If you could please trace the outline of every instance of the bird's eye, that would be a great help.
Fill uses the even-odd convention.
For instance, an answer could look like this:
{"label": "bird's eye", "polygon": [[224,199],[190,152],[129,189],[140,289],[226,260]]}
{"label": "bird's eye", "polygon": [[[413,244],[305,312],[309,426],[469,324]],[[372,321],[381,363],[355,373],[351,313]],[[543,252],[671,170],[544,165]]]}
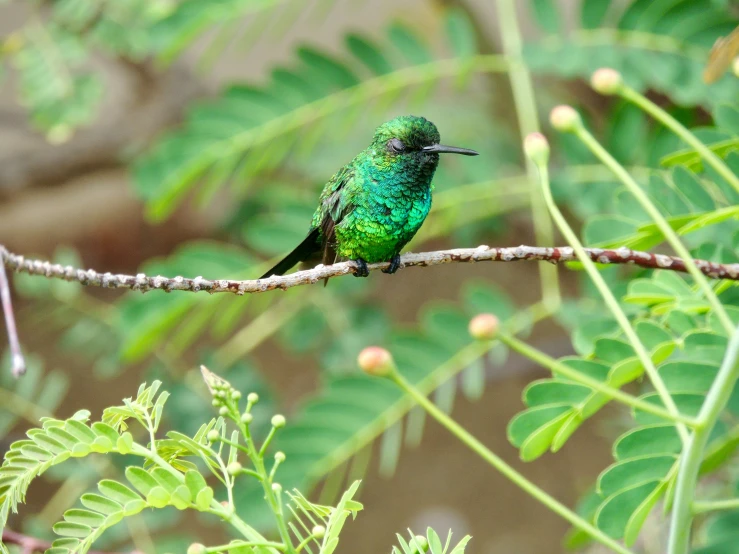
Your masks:
{"label": "bird's eye", "polygon": [[404,144],[400,139],[394,138],[389,141],[388,145],[391,150],[397,153],[403,152],[406,148]]}

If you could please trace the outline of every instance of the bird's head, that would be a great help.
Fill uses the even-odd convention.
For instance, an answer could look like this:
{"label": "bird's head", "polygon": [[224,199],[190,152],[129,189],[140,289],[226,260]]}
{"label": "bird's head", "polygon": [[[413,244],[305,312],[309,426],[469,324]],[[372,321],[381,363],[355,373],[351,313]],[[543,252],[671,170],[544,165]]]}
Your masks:
{"label": "bird's head", "polygon": [[370,147],[375,155],[384,158],[396,159],[423,164],[437,165],[440,153],[451,153],[472,156],[478,155],[477,151],[440,144],[440,135],[435,125],[423,117],[411,116],[400,116],[383,124],[377,128]]}

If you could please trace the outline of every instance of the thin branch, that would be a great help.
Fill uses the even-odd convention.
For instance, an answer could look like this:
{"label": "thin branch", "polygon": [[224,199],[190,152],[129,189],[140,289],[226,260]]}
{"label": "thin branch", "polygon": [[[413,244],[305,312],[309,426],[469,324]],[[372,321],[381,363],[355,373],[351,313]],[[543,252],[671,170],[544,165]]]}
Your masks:
{"label": "thin branch", "polygon": [[[10,253],[0,244],[0,257],[7,268],[18,272],[77,282],[83,285],[107,288],[122,288],[146,292],[150,290],[179,291],[219,293],[226,292],[238,294],[258,293],[317,283],[323,279],[356,273],[357,265],[352,260],[327,266],[320,265],[312,269],[296,272],[288,275],[252,280],[209,280],[202,277],[188,278],[180,276],[173,277],[101,273],[94,270],[84,270],[43,261],[26,259],[22,256]],[[424,267],[459,262],[474,262],[489,261],[508,262],[528,260],[547,261],[553,263],[578,261],[572,247],[539,247],[525,246],[496,248],[483,245],[474,248],[403,254],[401,258],[401,267],[419,266]],[[591,260],[600,264],[630,264],[648,268],[687,272],[685,262],[677,257],[631,250],[626,248],[612,249],[586,248],[586,253]],[[739,280],[739,263],[723,264],[697,259],[693,262],[703,274],[714,279]],[[388,268],[388,262],[368,264],[368,269],[373,270]]]}
{"label": "thin branch", "polygon": [[[26,372],[26,366],[17,333],[11,298],[10,289],[5,269],[5,263],[0,264],[0,302],[2,304],[11,353],[12,375],[17,378]],[[0,256],[5,262],[7,253],[4,248],[0,245]]]}
{"label": "thin branch", "polygon": [[[6,529],[4,529],[2,533],[2,542],[7,545],[11,544],[20,546],[22,554],[32,554],[36,552],[43,552],[51,548],[51,543],[49,542]],[[91,554],[105,554],[104,552],[92,551],[87,551]],[[133,550],[132,554],[136,554],[138,552]]]}
{"label": "thin branch", "polygon": [[[319,283],[322,279],[356,273],[357,265],[352,260],[327,266],[320,265],[312,269],[296,272],[288,275],[252,280],[238,280],[174,277],[101,273],[91,269],[85,270],[44,261],[27,259],[22,256],[10,253],[0,244],[0,257],[5,267],[18,272],[77,282],[83,285],[107,288],[123,288],[145,292],[152,290],[222,293],[227,292],[238,294],[257,293],[303,285]],[[525,246],[496,248],[483,245],[476,248],[444,250],[429,252],[404,254],[401,258],[401,267],[419,266],[424,267],[450,263],[491,261],[508,262],[528,260],[545,261],[552,263],[567,262],[577,262],[577,257],[571,247],[539,247]],[[632,250],[625,248],[613,249],[585,248],[586,253],[592,261],[601,264],[631,264],[646,268],[687,272],[685,262],[678,257]],[[703,275],[716,279],[739,280],[739,264],[721,264],[695,258],[694,262]],[[388,268],[388,262],[368,264],[368,270]]]}

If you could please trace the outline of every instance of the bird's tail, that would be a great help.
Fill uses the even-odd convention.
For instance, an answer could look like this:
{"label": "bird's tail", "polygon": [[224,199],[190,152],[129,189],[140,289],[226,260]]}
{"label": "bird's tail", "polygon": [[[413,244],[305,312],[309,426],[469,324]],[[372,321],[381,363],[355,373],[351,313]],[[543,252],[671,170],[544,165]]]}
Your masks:
{"label": "bird's tail", "polygon": [[314,228],[307,236],[294,250],[263,275],[259,279],[264,279],[274,275],[282,275],[298,263],[305,260],[320,249],[318,241],[319,238],[320,228]]}

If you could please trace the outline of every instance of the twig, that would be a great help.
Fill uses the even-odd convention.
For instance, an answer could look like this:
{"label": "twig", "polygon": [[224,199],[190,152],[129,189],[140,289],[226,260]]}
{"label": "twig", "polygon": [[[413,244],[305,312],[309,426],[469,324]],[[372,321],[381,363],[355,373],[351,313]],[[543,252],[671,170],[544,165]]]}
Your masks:
{"label": "twig", "polygon": [[[312,269],[297,272],[284,276],[274,276],[266,279],[246,280],[211,280],[200,277],[193,278],[102,273],[92,270],[84,270],[37,260],[27,260],[22,256],[10,253],[0,245],[0,257],[7,268],[18,272],[77,282],[83,285],[107,288],[123,288],[145,292],[152,290],[222,293],[227,292],[242,295],[317,283],[323,279],[356,273],[357,265],[352,261],[342,262],[327,266],[320,265]],[[572,247],[539,247],[525,246],[496,248],[483,245],[474,248],[403,254],[400,267],[431,266],[457,262],[475,262],[488,261],[509,262],[527,260],[547,261],[553,263],[578,261]],[[612,249],[586,248],[586,252],[590,259],[598,264],[630,264],[648,268],[686,272],[685,262],[677,257],[631,250],[626,248]],[[739,280],[739,263],[723,264],[695,259],[695,263],[701,272],[709,277],[717,279]],[[388,268],[388,262],[368,264],[368,269],[373,270]]]}
{"label": "twig", "polygon": [[[5,269],[5,264],[0,264],[0,302],[2,304],[12,359],[12,375],[17,378],[26,372],[26,366],[18,338],[11,298],[10,289]],[[0,256],[5,262],[7,253],[4,247],[0,246]]]}
{"label": "twig", "polygon": [[[43,552],[52,547],[50,542],[49,542],[6,529],[4,529],[2,533],[2,540],[5,545],[12,544],[20,546],[22,554],[32,554],[36,552]],[[88,551],[88,554],[105,554],[107,553],[96,551]],[[138,551],[134,551],[130,554],[136,554]]]}

